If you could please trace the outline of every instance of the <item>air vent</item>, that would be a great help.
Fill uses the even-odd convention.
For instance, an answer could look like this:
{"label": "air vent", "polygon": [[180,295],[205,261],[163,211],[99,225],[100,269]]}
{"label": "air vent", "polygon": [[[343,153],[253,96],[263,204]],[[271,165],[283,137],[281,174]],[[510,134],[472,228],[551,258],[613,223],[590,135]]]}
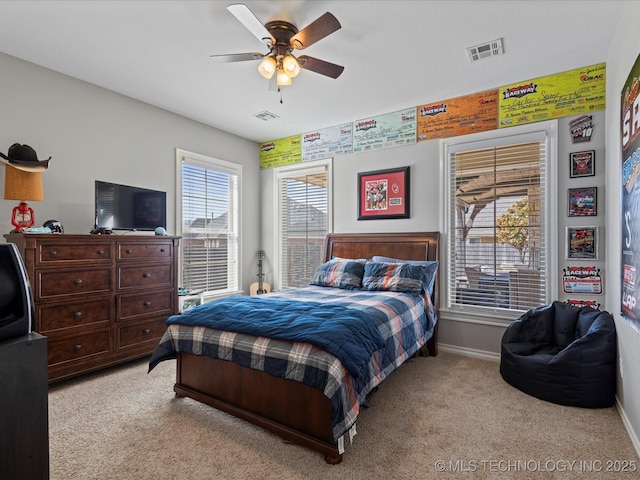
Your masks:
{"label": "air vent", "polygon": [[503,42],[501,38],[496,40],[482,44],[467,48],[468,55],[471,62],[474,62],[479,60],[485,58],[498,55],[502,55],[504,53],[503,46]]}
{"label": "air vent", "polygon": [[254,115],[255,117],[264,121],[268,121],[273,119],[278,118],[278,116],[270,112],[265,110]]}

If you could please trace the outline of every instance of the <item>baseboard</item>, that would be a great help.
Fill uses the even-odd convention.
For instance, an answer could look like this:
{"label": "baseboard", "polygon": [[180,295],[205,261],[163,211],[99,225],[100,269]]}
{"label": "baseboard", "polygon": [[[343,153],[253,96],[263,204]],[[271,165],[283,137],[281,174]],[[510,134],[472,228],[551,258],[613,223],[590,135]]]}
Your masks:
{"label": "baseboard", "polygon": [[498,353],[474,349],[452,345],[438,343],[438,350],[469,357],[498,362],[500,361],[500,354]]}
{"label": "baseboard", "polygon": [[624,426],[626,430],[638,457],[640,457],[640,440],[637,434],[634,430],[633,426],[630,422],[624,410],[624,409],[617,396],[616,397],[616,402],[615,404],[620,416]]}

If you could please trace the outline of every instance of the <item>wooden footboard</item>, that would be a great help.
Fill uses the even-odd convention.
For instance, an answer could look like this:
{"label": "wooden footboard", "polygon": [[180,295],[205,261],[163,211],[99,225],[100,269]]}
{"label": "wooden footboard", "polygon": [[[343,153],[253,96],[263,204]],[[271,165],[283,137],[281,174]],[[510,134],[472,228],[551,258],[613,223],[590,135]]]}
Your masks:
{"label": "wooden footboard", "polygon": [[342,456],[332,438],[331,427],[332,410],[329,400],[321,391],[298,382],[275,377],[263,372],[246,368],[232,362],[179,352],[177,360],[177,379],[174,389],[177,396],[185,396],[206,404],[271,431],[288,440],[322,453],[327,463],[336,464],[341,462]]}

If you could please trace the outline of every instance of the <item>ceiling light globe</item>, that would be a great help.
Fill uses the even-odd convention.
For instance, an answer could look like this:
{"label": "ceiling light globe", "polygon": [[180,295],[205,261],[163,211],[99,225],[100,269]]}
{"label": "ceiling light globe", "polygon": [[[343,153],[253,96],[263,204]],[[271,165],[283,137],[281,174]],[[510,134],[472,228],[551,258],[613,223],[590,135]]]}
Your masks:
{"label": "ceiling light globe", "polygon": [[291,85],[292,83],[291,77],[282,69],[281,68],[278,72],[277,83],[279,86],[284,86]]}
{"label": "ceiling light globe", "polygon": [[259,72],[264,78],[269,79],[273,76],[276,70],[277,62],[272,56],[269,56],[264,58],[257,68]]}
{"label": "ceiling light globe", "polygon": [[284,57],[282,63],[283,69],[290,78],[294,78],[298,75],[300,71],[300,67],[298,62],[296,58],[292,55],[288,55]]}

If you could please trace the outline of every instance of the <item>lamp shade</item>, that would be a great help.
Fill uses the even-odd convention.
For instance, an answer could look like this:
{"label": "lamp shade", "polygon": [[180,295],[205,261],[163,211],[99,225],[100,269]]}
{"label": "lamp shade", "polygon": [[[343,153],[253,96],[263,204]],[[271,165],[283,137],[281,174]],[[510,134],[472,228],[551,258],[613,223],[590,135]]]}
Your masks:
{"label": "lamp shade", "polygon": [[29,201],[40,201],[44,200],[42,176],[42,172],[29,172],[17,169],[8,165],[5,168],[5,178],[4,199],[8,200]]}
{"label": "lamp shade", "polygon": [[270,79],[276,71],[277,65],[276,59],[270,56],[264,58],[262,62],[259,64],[258,69],[259,73],[266,79]]}
{"label": "lamp shade", "polygon": [[288,55],[283,58],[282,65],[284,71],[290,78],[294,78],[298,75],[300,71],[300,67],[298,62],[296,58],[292,55]]}

